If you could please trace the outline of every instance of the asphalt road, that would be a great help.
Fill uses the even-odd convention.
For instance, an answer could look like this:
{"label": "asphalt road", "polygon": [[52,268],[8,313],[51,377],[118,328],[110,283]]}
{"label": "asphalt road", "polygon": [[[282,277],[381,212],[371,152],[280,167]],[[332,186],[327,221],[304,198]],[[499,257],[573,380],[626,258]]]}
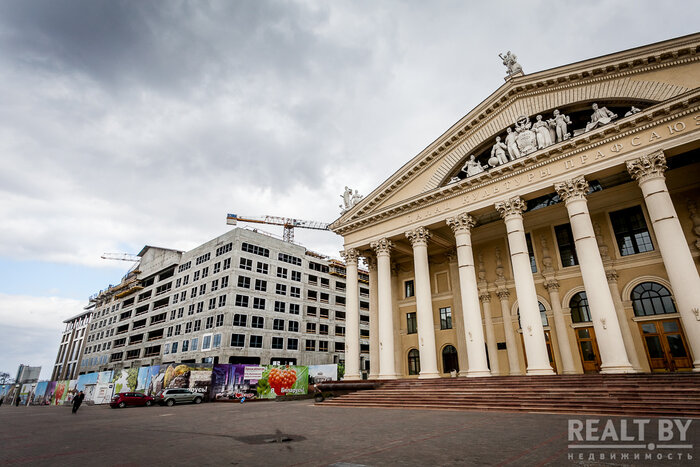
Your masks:
{"label": "asphalt road", "polygon": [[[168,465],[316,466],[383,465],[640,465],[696,465],[700,456],[700,419],[690,422],[683,442],[678,430],[664,448],[658,436],[658,418],[635,424],[632,418],[625,419],[626,435],[639,445],[637,427],[645,425],[644,448],[610,448],[616,442],[608,428],[605,448],[593,448],[598,442],[586,439],[569,441],[569,419],[581,420],[584,427],[580,433],[585,437],[587,419],[591,420],[591,436],[600,438],[609,419],[618,439],[624,436],[620,418],[538,414],[349,408],[316,406],[308,400],[281,402],[213,403],[167,407],[112,409],[106,406],[82,406],[74,416],[70,407],[0,407],[0,465],[94,465],[107,466]],[[645,461],[644,454],[653,456]]]}

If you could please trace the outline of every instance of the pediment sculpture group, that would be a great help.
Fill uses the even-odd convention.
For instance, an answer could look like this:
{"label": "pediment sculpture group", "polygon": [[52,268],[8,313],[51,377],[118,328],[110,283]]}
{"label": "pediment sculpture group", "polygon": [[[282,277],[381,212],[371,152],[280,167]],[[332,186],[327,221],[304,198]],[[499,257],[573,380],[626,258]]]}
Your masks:
{"label": "pediment sculpture group", "polygon": [[[572,123],[569,117],[558,110],[554,110],[552,119],[544,120],[542,115],[537,115],[534,122],[530,122],[529,117],[525,116],[518,117],[513,128],[509,127],[504,141],[501,141],[501,137],[497,136],[488,160],[488,166],[495,167],[509,162],[556,143],[569,139],[571,135],[568,128]],[[592,106],[593,111],[591,118],[584,129],[574,131],[574,136],[583,133],[609,123],[619,116],[605,107],[599,107],[595,102]],[[461,170],[469,177],[483,172],[489,167],[484,167],[480,162],[476,160],[474,155],[471,155]],[[625,116],[628,116],[641,110],[633,107]],[[459,177],[454,177],[451,182],[459,181]]]}

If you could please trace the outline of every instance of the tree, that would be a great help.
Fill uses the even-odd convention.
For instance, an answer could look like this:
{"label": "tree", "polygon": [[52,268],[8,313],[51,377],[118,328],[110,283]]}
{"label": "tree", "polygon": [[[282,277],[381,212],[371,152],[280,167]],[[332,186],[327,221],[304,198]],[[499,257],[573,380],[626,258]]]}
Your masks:
{"label": "tree", "polygon": [[0,384],[9,384],[14,383],[14,378],[11,377],[9,373],[5,372],[0,372]]}

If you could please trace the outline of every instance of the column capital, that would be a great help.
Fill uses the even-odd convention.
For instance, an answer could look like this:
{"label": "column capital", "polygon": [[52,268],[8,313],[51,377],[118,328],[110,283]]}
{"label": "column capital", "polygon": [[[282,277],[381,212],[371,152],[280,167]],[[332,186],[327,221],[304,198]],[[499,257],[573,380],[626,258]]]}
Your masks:
{"label": "column capital", "polygon": [[618,274],[616,270],[615,269],[611,269],[606,271],[606,277],[609,283],[610,282],[617,282],[618,276]]}
{"label": "column capital", "polygon": [[575,178],[556,183],[554,185],[555,190],[561,199],[567,203],[574,200],[580,200],[585,198],[589,190],[589,185],[583,176],[580,176]]}
{"label": "column capital", "polygon": [[377,256],[383,255],[386,256],[390,255],[391,250],[394,245],[391,241],[385,238],[380,239],[380,240],[370,243],[370,247],[374,250]]}
{"label": "column capital", "polygon": [[457,251],[456,248],[450,248],[445,254],[446,259],[450,262],[456,262],[458,259]]}
{"label": "column capital", "polygon": [[461,213],[454,217],[447,218],[446,221],[447,224],[452,230],[455,235],[462,232],[467,233],[476,225],[476,221],[472,216],[465,212],[466,213]]}
{"label": "column capital", "polygon": [[430,231],[426,228],[421,226],[409,231],[405,232],[405,235],[414,248],[421,245],[427,245],[428,240],[430,239],[432,235]]}
{"label": "column capital", "polygon": [[504,220],[510,217],[521,217],[523,212],[527,209],[526,203],[519,197],[512,197],[512,198],[502,201],[495,203],[495,208],[499,213]]}
{"label": "column capital", "polygon": [[347,266],[348,265],[352,264],[357,265],[358,260],[359,256],[359,251],[353,248],[349,248],[339,252],[341,256],[344,260]]}
{"label": "column capital", "polygon": [[543,285],[548,292],[550,292],[554,291],[554,292],[558,291],[560,285],[557,279],[547,279],[543,284]]}
{"label": "column capital", "polygon": [[376,272],[377,270],[377,260],[375,255],[369,254],[364,254],[363,257],[365,261],[370,272]]}
{"label": "column capital", "polygon": [[667,168],[666,158],[665,157],[663,151],[660,150],[648,155],[645,155],[633,160],[626,161],[627,170],[633,179],[640,183],[647,180],[655,178],[664,178],[664,173]]}
{"label": "column capital", "polygon": [[490,302],[491,298],[491,296],[490,292],[486,291],[480,291],[479,296],[479,300],[480,298],[481,302]]}
{"label": "column capital", "polygon": [[507,289],[503,288],[496,291],[496,294],[500,300],[506,300],[510,297],[510,293]]}

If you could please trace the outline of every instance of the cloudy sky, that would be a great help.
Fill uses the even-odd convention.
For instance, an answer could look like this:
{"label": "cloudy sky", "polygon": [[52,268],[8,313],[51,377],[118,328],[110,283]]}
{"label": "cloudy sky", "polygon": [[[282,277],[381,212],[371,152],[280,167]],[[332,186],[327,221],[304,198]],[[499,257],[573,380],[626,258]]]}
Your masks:
{"label": "cloudy sky", "polygon": [[[330,222],[339,216],[340,195],[345,184],[367,194],[504,82],[505,70],[497,54],[512,50],[528,73],[695,32],[700,21],[700,4],[696,1],[430,1],[308,1],[1,0],[0,7],[0,370],[14,374],[19,363],[42,365],[47,379],[56,355],[63,320],[82,311],[89,295],[120,279],[131,263],[99,259],[103,252],[137,253],[145,244],[187,250],[227,231],[225,213],[283,216]],[[313,250],[336,256],[343,242],[332,233],[296,230],[297,240]],[[265,226],[266,231],[281,235],[281,227]]]}

